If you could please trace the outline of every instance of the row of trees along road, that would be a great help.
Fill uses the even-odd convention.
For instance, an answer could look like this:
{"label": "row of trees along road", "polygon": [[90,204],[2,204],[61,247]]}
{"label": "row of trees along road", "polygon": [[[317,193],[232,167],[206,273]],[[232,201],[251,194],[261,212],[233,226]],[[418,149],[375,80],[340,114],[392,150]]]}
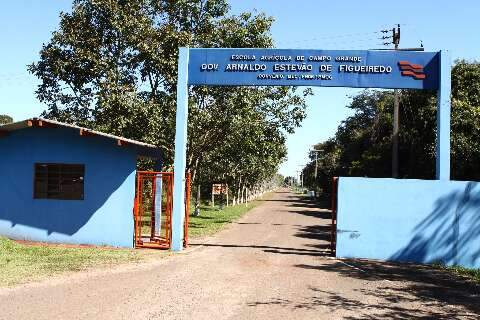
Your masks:
{"label": "row of trees along road", "polygon": [[7,115],[0,114],[0,125],[7,124],[13,122],[13,118]]}
{"label": "row of trees along road", "polygon": [[[226,0],[123,0],[74,0],[71,13],[62,13],[60,24],[48,43],[42,46],[39,60],[29,65],[29,71],[41,80],[35,95],[49,107],[42,116],[158,145],[164,151],[166,168],[172,170],[175,127],[177,64],[178,47],[273,47],[270,30],[273,19],[262,14],[245,13],[232,16]],[[214,182],[227,183],[234,197],[247,188],[251,190],[257,189],[272,178],[286,155],[285,134],[293,132],[305,117],[305,98],[311,91],[298,92],[296,88],[250,87],[238,88],[197,86],[190,88],[187,169],[191,172],[193,184],[207,189]],[[142,169],[149,169],[149,163],[141,163]]]}
{"label": "row of trees along road", "polygon": [[[393,91],[384,91],[366,90],[353,97],[350,107],[355,113],[340,124],[334,137],[314,145],[314,149],[322,150],[318,155],[318,175],[315,181],[315,154],[310,156],[310,161],[303,170],[305,187],[321,189],[328,194],[331,190],[332,176],[391,177],[391,145],[393,105]],[[480,88],[480,63],[460,60],[455,63],[452,70],[451,167],[452,180],[480,180]],[[413,90],[401,90],[399,167],[401,178],[435,179],[436,116],[436,92]]]}

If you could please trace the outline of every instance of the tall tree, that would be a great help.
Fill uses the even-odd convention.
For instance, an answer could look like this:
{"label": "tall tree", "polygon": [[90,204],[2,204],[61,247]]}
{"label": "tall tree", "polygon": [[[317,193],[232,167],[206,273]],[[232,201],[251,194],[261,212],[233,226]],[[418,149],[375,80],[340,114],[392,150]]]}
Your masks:
{"label": "tall tree", "polygon": [[[239,15],[230,15],[227,0],[114,0],[74,0],[71,13],[62,13],[60,25],[48,43],[42,47],[39,61],[30,65],[29,70],[41,80],[36,93],[39,100],[47,104],[48,108],[44,116],[155,144],[163,148],[167,167],[172,164],[175,126],[177,63],[178,47],[271,47],[273,43],[270,31],[273,19],[262,14],[243,13]],[[284,150],[285,132],[293,132],[305,116],[305,95],[312,94],[308,90],[301,94],[294,88],[238,88],[197,86],[189,89],[188,168],[196,179],[197,171],[204,171],[203,177],[213,178],[209,168],[217,168],[216,176],[226,179],[233,176],[232,169],[236,176],[252,176],[263,177],[267,171],[270,175],[283,158],[282,151],[265,161],[259,161],[246,168],[255,155],[265,153],[264,149]],[[223,161],[230,161],[219,167],[214,161],[222,152],[226,153]]]}
{"label": "tall tree", "polygon": [[[321,180],[307,179],[310,186],[320,185],[323,189],[329,189],[331,177],[336,175],[351,176],[391,177],[390,161],[393,96],[391,91],[366,90],[353,98],[349,107],[356,111],[354,115],[348,118],[339,126],[334,138],[317,145],[315,149],[323,149],[321,160]],[[476,62],[468,62],[461,60],[455,63],[452,69],[452,97],[451,142],[451,178],[461,180],[480,180],[480,170],[477,165],[480,160],[480,143],[477,138],[480,133],[480,124],[479,120],[480,110],[480,64]],[[434,179],[435,175],[436,135],[436,96],[433,91],[401,90],[400,162],[400,178]],[[304,170],[307,177],[313,174],[311,163]]]}
{"label": "tall tree", "polygon": [[478,138],[480,134],[480,63],[476,62],[470,63],[461,59],[455,63],[452,72],[452,139],[452,161],[451,165],[453,178],[460,180],[480,180],[480,169],[478,165],[480,162],[480,142]]}

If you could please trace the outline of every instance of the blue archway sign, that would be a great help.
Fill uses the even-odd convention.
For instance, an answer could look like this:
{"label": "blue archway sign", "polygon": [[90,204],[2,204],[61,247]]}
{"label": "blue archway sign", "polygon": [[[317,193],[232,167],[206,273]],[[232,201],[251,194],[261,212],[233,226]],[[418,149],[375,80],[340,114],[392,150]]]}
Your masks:
{"label": "blue archway sign", "polygon": [[424,89],[437,91],[437,143],[436,176],[438,180],[448,180],[450,176],[450,104],[451,82],[450,78],[451,66],[448,51],[428,52],[360,50],[326,50],[227,48],[179,48],[175,150],[174,196],[172,224],[172,250],[179,251],[183,247],[183,224],[185,205],[185,180],[188,104],[188,85],[230,86],[309,86],[404,89]]}

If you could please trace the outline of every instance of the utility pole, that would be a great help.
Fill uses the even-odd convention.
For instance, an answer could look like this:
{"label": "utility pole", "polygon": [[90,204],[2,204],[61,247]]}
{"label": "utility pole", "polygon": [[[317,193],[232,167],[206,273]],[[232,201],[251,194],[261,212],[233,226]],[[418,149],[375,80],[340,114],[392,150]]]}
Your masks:
{"label": "utility pole", "polygon": [[[394,102],[393,123],[392,146],[392,178],[399,178],[399,116],[400,94],[398,89],[394,89]],[[395,50],[399,50],[400,38],[400,25],[398,24],[396,30],[394,27],[392,30],[392,42],[395,46]]]}
{"label": "utility pole", "polygon": [[298,166],[302,168],[303,169],[299,170],[300,175],[299,179],[300,178],[301,187],[303,190],[304,171],[306,166],[302,165],[300,165]]}
{"label": "utility pole", "polygon": [[300,186],[301,176],[301,171],[299,170],[297,170],[298,177],[297,186]]}
{"label": "utility pole", "polygon": [[312,149],[311,152],[315,153],[315,181],[316,181],[318,173],[318,154],[319,152],[323,152],[323,149],[319,150]]}
{"label": "utility pole", "polygon": [[[398,89],[394,89],[394,104],[393,121],[392,144],[392,178],[399,178],[399,125],[400,93]],[[381,30],[382,33],[386,34],[391,32],[390,36],[385,35],[378,39],[385,41],[381,45],[389,46],[390,44],[394,44],[394,51],[424,51],[423,43],[421,42],[420,47],[414,48],[399,48],[400,40],[400,24],[397,24],[396,29],[395,27],[390,30]],[[392,38],[392,42],[388,42],[386,39]],[[391,49],[375,49],[378,50],[393,50]]]}

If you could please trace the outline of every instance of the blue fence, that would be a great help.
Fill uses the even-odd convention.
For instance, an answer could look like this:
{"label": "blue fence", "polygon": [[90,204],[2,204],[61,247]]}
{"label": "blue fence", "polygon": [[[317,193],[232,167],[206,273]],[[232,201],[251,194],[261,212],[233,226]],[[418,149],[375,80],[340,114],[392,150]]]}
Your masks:
{"label": "blue fence", "polygon": [[356,178],[343,178],[339,178],[337,235],[337,257],[364,258],[425,263],[439,262],[452,265],[480,268],[480,184],[475,182],[427,180],[411,180]]}

